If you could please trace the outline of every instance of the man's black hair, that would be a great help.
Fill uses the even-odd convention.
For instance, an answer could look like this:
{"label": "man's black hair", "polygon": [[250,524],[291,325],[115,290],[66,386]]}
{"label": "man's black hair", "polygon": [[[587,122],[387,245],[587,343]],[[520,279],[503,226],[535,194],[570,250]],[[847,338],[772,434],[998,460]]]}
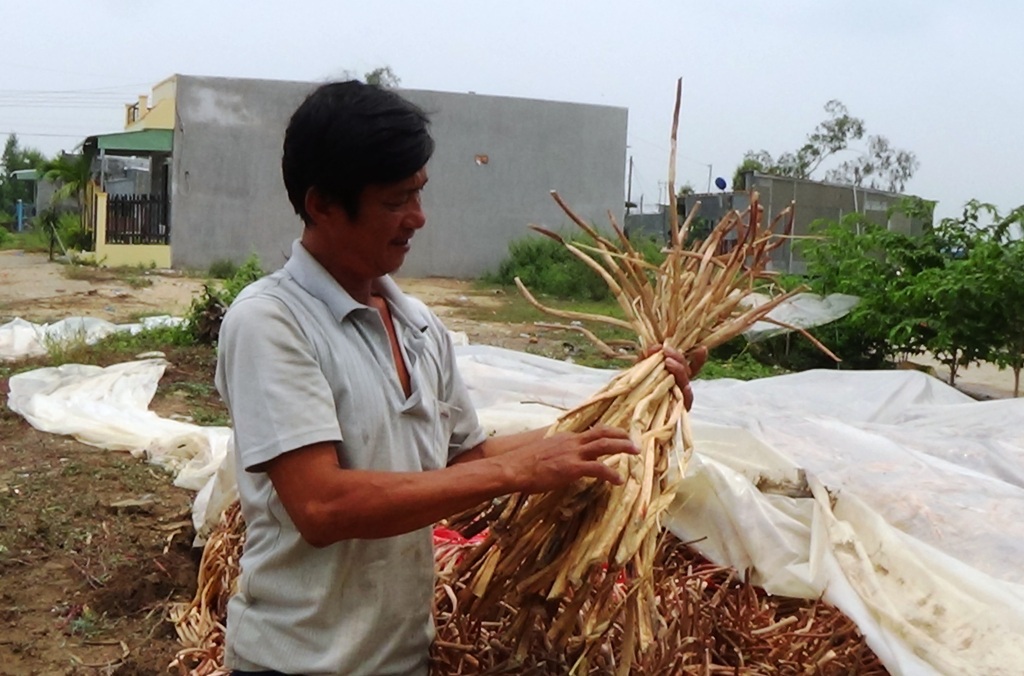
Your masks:
{"label": "man's black hair", "polygon": [[293,114],[286,131],[283,145],[282,172],[289,199],[298,214],[308,226],[310,218],[305,209],[305,197],[309,188],[314,188],[324,197],[338,204],[353,218],[358,216],[360,194],[367,185],[392,183],[412,176],[426,164],[435,147],[428,130],[429,120],[425,112],[391,90],[357,81],[326,83],[311,93]]}

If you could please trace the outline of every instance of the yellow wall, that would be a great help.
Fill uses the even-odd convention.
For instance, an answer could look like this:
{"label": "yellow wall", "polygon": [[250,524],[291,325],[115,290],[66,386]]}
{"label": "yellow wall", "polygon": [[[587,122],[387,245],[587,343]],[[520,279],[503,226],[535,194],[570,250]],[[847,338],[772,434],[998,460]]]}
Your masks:
{"label": "yellow wall", "polygon": [[98,264],[107,267],[151,267],[166,269],[171,268],[171,249],[169,245],[114,245],[106,244],[107,200],[107,193],[95,189],[91,207],[95,225],[95,237],[94,258]]}
{"label": "yellow wall", "polygon": [[129,121],[130,110],[134,104],[126,104],[126,118],[125,131],[137,131],[147,129],[173,129],[175,125],[175,110],[176,76],[172,75],[153,87],[151,97],[147,99],[146,110],[139,110],[137,119]]}

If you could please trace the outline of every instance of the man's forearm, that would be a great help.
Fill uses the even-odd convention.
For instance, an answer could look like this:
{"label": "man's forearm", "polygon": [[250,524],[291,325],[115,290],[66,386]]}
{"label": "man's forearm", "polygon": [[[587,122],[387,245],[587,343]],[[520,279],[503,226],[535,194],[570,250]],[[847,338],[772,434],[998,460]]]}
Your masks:
{"label": "man's forearm", "polygon": [[493,458],[543,439],[549,429],[545,427],[514,434],[490,437],[470,450],[456,457],[450,464],[454,465],[486,458]]}

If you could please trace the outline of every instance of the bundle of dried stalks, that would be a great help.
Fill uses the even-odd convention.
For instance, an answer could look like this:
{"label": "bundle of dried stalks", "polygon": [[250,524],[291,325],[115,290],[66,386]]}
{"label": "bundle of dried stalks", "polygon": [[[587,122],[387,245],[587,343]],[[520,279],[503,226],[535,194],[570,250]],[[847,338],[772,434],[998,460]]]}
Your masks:
{"label": "bundle of dried stalks", "polygon": [[[655,557],[652,584],[662,620],[656,631],[654,645],[629,668],[632,675],[692,674],[697,675],[726,674],[846,674],[879,675],[888,673],[865,643],[854,623],[825,602],[772,597],[752,586],[733,569],[714,565],[670,535],[663,539]],[[512,605],[502,606],[490,620],[480,622],[463,612],[458,603],[464,582],[443,579],[443,572],[435,593],[437,635],[431,653],[431,673],[437,676],[492,674],[610,674],[623,668],[617,660],[628,638],[625,626],[616,622],[592,651],[581,638],[572,639],[561,649],[549,641],[537,641],[525,652],[511,638],[521,613]],[[471,553],[473,544],[451,545],[444,551],[449,560]],[[620,581],[614,584],[619,595],[628,595],[628,584]],[[544,626],[534,627],[543,636]]]}
{"label": "bundle of dried stalks", "polygon": [[[489,622],[508,604],[518,609],[517,621],[509,627],[519,658],[530,652],[536,623],[546,627],[544,639],[558,651],[582,641],[586,660],[592,660],[614,626],[624,634],[619,665],[621,673],[628,672],[631,659],[650,649],[661,621],[652,574],[661,528],[661,517],[673,500],[693,448],[683,394],[665,367],[664,353],[659,350],[625,371],[587,401],[561,417],[548,431],[583,431],[598,423],[627,430],[641,454],[616,456],[605,460],[623,479],[621,486],[587,479],[542,495],[514,495],[486,538],[458,568],[466,583],[459,596],[460,610]],[[783,243],[792,226],[792,206],[768,223],[755,193],[746,212],[729,212],[704,239],[688,249],[690,224],[696,211],[680,227],[674,203],[670,205],[672,241],[660,266],[647,262],[611,218],[619,243],[608,240],[573,212],[555,192],[554,199],[573,222],[595,242],[593,246],[572,243],[538,226],[533,229],[557,240],[604,279],[627,319],[562,311],[545,307],[517,280],[518,287],[530,303],[552,315],[631,329],[637,336],[640,351],[664,345],[685,353],[701,345],[710,349],[739,335],[798,290],[784,293],[759,306],[748,308],[743,300],[768,276],[771,252]],[[591,331],[583,331],[604,353],[616,354]],[[680,96],[678,88],[672,138],[673,163]],[[674,195],[674,177],[670,169],[669,192]],[[627,580],[624,594],[619,582]]]}
{"label": "bundle of dried stalks", "polygon": [[204,549],[197,578],[197,590],[192,602],[172,605],[169,614],[183,648],[169,666],[181,674],[191,676],[215,676],[231,673],[223,667],[224,637],[227,603],[234,592],[239,571],[239,564],[245,537],[245,525],[241,515],[240,504],[236,501],[225,510],[218,525],[211,534]]}

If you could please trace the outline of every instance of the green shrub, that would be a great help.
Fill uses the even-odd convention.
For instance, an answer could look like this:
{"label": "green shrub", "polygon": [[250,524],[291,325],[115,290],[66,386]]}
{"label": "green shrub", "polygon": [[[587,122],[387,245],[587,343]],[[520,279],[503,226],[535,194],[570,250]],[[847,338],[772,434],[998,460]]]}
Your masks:
{"label": "green shrub", "polygon": [[94,247],[93,233],[86,231],[83,227],[80,214],[64,213],[58,216],[56,226],[58,235],[65,248],[69,250],[86,251],[92,251]]}
{"label": "green shrub", "polygon": [[211,278],[225,280],[233,277],[238,271],[238,265],[229,259],[219,259],[210,264],[207,275]]}
{"label": "green shrub", "polygon": [[13,238],[13,234],[5,227],[0,224],[0,248],[4,248],[11,242]]}
{"label": "green shrub", "polygon": [[[566,299],[603,301],[610,299],[611,295],[605,282],[598,274],[575,256],[560,243],[547,237],[531,236],[510,242],[508,257],[502,261],[496,272],[485,275],[483,281],[504,285],[513,285],[517,276],[531,292]],[[660,245],[652,239],[644,238],[633,242],[633,246],[648,260],[656,264],[664,259]],[[588,237],[571,238],[571,243],[593,246],[595,242]]]}
{"label": "green shrub", "polygon": [[218,284],[210,283],[205,285],[203,293],[194,300],[186,317],[186,331],[196,343],[215,344],[219,336],[220,325],[227,309],[237,296],[244,288],[264,275],[258,256],[252,254],[234,273],[230,278],[223,280]]}

